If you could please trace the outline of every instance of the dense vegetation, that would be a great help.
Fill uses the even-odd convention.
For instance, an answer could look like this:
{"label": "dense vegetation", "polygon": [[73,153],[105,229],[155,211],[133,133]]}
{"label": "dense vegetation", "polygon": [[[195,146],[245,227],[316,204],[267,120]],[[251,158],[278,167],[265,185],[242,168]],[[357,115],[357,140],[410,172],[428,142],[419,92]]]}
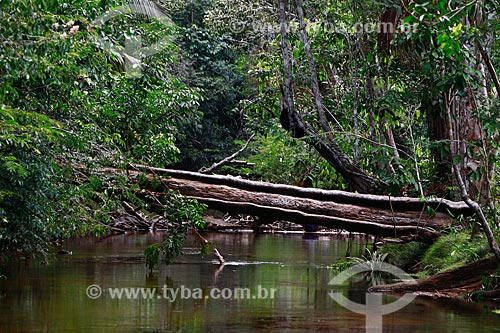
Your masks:
{"label": "dense vegetation", "polygon": [[[206,120],[202,111],[215,113],[213,109],[202,110],[200,102],[210,103],[237,86],[219,83],[220,92],[208,95],[205,90],[207,82],[212,82],[209,72],[199,72],[187,55],[199,47],[195,42],[183,44],[180,38],[189,38],[188,28],[154,21],[133,13],[114,19],[104,28],[97,30],[92,21],[120,2],[111,4],[101,1],[21,1],[2,2],[0,19],[2,50],[0,60],[2,91],[0,98],[0,216],[0,251],[45,252],[49,243],[73,235],[107,232],[113,213],[122,210],[122,201],[131,202],[136,208],[148,207],[148,201],[135,195],[139,187],[130,186],[124,177],[103,175],[99,170],[104,166],[123,166],[132,161],[161,166],[168,166],[183,160],[178,146],[187,145],[203,128],[225,116],[224,112]],[[118,32],[136,31],[151,39],[146,42],[168,41],[161,52],[150,56],[139,77],[135,77],[125,70],[127,58],[118,52],[112,52],[102,43],[103,37]],[[174,223],[190,222],[201,226],[201,206],[172,193],[164,204],[162,214]],[[197,42],[217,43],[201,32]],[[118,46],[125,36],[117,34],[115,42]],[[211,131],[214,139],[223,134]],[[213,142],[203,142],[207,150]],[[222,148],[214,145],[213,152]]]}
{"label": "dense vegetation", "polygon": [[[145,0],[43,1],[15,0],[0,2],[0,79],[0,252],[45,252],[49,243],[73,235],[107,232],[115,213],[123,210],[123,202],[149,209],[148,197],[140,196],[140,184],[130,185],[126,178],[101,172],[104,166],[123,167],[135,161],[154,166],[196,170],[222,158],[241,145],[253,133],[258,134],[245,155],[255,165],[255,169],[224,170],[256,179],[310,186],[399,195],[447,197],[468,202],[478,214],[483,230],[497,229],[499,118],[500,83],[496,71],[499,64],[497,1],[489,1],[254,1],[234,0],[152,1]],[[162,213],[184,234],[186,221],[200,227],[203,206],[172,193],[164,198]],[[135,10],[97,25],[95,21],[112,8],[129,3]],[[139,34],[144,44],[161,43],[161,48],[145,55],[130,47]],[[169,20],[157,20],[140,8],[153,8]]]}

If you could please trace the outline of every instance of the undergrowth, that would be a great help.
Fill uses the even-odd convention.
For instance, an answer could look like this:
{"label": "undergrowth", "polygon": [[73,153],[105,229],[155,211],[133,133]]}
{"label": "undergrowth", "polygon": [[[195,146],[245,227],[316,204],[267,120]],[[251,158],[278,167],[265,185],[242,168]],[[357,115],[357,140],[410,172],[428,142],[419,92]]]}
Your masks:
{"label": "undergrowth", "polygon": [[488,243],[486,239],[483,235],[476,235],[473,239],[470,231],[461,231],[448,234],[441,237],[426,251],[419,265],[421,271],[420,275],[434,274],[453,269],[484,258],[489,255],[490,251]]}

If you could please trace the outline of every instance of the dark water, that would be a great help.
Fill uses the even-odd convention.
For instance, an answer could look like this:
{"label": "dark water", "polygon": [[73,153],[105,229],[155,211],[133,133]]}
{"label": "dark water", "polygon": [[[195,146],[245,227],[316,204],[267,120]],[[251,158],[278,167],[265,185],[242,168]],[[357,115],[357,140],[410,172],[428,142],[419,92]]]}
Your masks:
{"label": "dark water", "polygon": [[[186,243],[185,255],[177,259],[175,264],[163,267],[150,274],[146,268],[141,254],[146,245],[155,241],[160,241],[162,236],[145,234],[73,241],[66,249],[74,251],[72,255],[59,255],[47,266],[37,262],[12,264],[0,268],[0,272],[8,276],[0,282],[0,332],[272,332],[365,332],[365,317],[345,309],[328,297],[332,288],[327,284],[336,274],[329,266],[345,255],[348,247],[347,239],[325,234],[309,240],[298,234],[291,235],[217,234],[204,235],[216,244],[229,263],[221,269],[213,262],[213,256],[201,257],[196,242],[190,238]],[[383,317],[383,332],[500,332],[500,317],[481,305],[458,301],[448,301],[418,298],[401,310]],[[156,288],[155,292],[147,297],[113,299],[107,288]],[[346,296],[359,303],[364,303],[364,285],[353,282],[340,289]],[[86,294],[87,285],[97,284],[105,291],[99,299],[91,299]],[[220,299],[230,292],[236,293],[234,288],[247,288],[249,294],[244,295],[245,299]],[[366,241],[360,237],[351,244],[351,255],[360,254]],[[164,290],[178,290],[177,298],[165,297]],[[220,292],[217,299],[210,294],[214,289]],[[393,297],[385,297],[384,303],[394,301]],[[274,298],[269,296],[274,288]]]}

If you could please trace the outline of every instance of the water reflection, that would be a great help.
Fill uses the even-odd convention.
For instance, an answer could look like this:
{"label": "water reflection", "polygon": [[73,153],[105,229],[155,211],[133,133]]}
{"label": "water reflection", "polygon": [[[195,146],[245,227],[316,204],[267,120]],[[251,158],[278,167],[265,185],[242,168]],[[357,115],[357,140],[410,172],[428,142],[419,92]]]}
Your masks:
{"label": "water reflection", "polygon": [[[223,268],[216,264],[211,256],[201,257],[197,239],[189,238],[185,245],[185,254],[172,264],[150,274],[144,264],[142,253],[148,243],[162,241],[163,234],[144,234],[72,241],[68,249],[74,253],[70,256],[58,256],[47,266],[34,262],[28,265],[21,263],[7,265],[1,268],[9,279],[0,283],[0,332],[211,332],[310,331],[363,332],[365,325],[364,318],[341,307],[330,299],[328,282],[335,276],[329,266],[350,251],[352,255],[362,254],[368,239],[356,238],[350,243],[343,237],[330,235],[272,234],[230,234],[210,233],[203,236],[215,243],[228,262]],[[384,317],[384,332],[490,332],[496,330],[499,318],[487,312],[480,305],[429,299],[416,299],[411,305],[396,313]],[[177,299],[173,301],[157,298],[120,300],[112,299],[106,294],[97,300],[89,299],[85,294],[86,286],[96,283],[104,288],[113,287],[168,288],[201,288],[205,296],[214,288],[250,288],[253,292],[259,288],[276,288],[276,297],[264,299]],[[352,281],[341,291],[353,301],[364,303],[365,284]]]}

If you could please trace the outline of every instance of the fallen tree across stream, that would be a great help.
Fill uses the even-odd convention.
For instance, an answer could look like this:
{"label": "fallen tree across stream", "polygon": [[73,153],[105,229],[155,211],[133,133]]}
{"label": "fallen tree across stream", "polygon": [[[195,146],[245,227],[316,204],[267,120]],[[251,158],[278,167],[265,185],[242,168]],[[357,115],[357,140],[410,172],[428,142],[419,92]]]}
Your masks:
{"label": "fallen tree across stream", "polygon": [[[309,224],[386,237],[391,237],[431,242],[440,235],[439,231],[453,224],[454,216],[471,214],[470,208],[465,204],[442,199],[419,200],[415,198],[360,194],[348,192],[305,188],[286,185],[252,181],[230,176],[210,175],[178,170],[154,168],[142,165],[135,165],[125,173],[132,178],[144,173],[149,179],[158,178],[166,188],[176,190],[187,197],[196,199],[212,208],[231,213],[243,213],[260,217],[261,224],[279,220],[284,220],[300,224]],[[107,171],[124,173],[119,169],[106,168]],[[161,196],[161,192],[155,191],[155,195]]]}

